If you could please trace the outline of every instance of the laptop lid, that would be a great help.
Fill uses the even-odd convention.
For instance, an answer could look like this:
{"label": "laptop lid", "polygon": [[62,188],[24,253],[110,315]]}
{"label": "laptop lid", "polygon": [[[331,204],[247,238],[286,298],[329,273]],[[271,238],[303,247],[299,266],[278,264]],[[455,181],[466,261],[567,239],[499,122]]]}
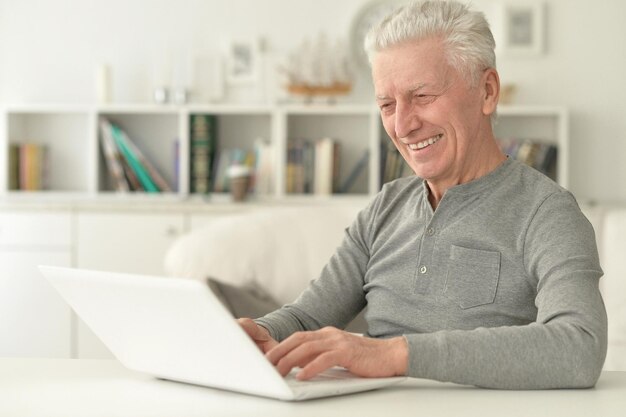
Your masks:
{"label": "laptop lid", "polygon": [[157,377],[257,395],[289,400],[294,399],[294,395],[284,380],[205,284],[190,279],[158,277],[60,267],[40,266],[40,270],[52,285],[123,365],[130,369],[151,374]]}

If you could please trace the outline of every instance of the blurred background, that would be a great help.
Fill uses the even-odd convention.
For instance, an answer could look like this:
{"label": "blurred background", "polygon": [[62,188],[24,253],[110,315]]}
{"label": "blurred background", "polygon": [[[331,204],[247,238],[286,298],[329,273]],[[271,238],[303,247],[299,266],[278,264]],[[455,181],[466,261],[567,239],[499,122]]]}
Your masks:
{"label": "blurred background", "polygon": [[[210,94],[212,60],[225,54],[229,44],[235,41],[258,41],[266,62],[264,70],[271,73],[308,39],[313,42],[323,34],[332,42],[343,40],[349,50],[351,27],[369,1],[362,0],[117,0],[0,0],[0,103],[96,103],[96,72],[105,64],[110,74],[112,103],[143,103],[152,101],[154,85],[171,81],[188,86],[190,101],[202,101]],[[626,38],[626,27],[622,22],[626,14],[626,2],[619,0],[603,0],[591,3],[581,0],[547,0],[542,2],[545,14],[542,52],[533,55],[509,56],[506,50],[498,50],[498,64],[503,84],[515,84],[513,104],[550,105],[565,106],[570,112],[570,189],[583,201],[613,202],[626,200],[626,163],[626,121],[623,99],[626,89],[626,48],[621,46]],[[280,74],[266,74],[255,85],[221,93],[220,102],[262,102],[266,100],[281,100]],[[359,103],[372,103],[372,93],[367,70],[359,68],[354,71],[352,93],[340,100]],[[474,0],[473,4],[487,14],[496,30],[500,26],[498,6],[507,2],[495,0]]]}

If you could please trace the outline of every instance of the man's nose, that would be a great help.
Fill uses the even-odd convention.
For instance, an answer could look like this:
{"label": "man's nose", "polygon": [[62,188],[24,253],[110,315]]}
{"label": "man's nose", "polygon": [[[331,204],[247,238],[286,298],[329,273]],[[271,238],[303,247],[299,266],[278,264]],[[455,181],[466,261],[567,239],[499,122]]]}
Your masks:
{"label": "man's nose", "polygon": [[420,116],[410,104],[402,104],[398,103],[396,106],[395,119],[395,132],[397,138],[404,138],[410,136],[411,132],[415,131],[421,127],[422,123]]}

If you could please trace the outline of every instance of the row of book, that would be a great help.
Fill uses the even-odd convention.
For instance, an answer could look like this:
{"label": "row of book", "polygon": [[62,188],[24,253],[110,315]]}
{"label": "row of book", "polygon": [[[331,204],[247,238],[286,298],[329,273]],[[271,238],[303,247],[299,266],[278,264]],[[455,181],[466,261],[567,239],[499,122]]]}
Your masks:
{"label": "row of book", "polygon": [[114,189],[119,192],[142,191],[152,193],[173,191],[171,187],[151,162],[122,129],[103,117],[100,121],[100,141],[107,169]]}
{"label": "row of book", "polygon": [[48,170],[48,148],[44,145],[32,143],[16,144],[14,143],[9,146],[9,190],[37,191],[49,189],[47,170]]}
{"label": "row of book", "polygon": [[314,141],[301,139],[293,139],[288,142],[286,174],[286,192],[290,194],[330,194],[339,190],[339,164],[341,147],[337,141],[331,138],[323,138]]}
{"label": "row of book", "polygon": [[[347,193],[353,192],[360,178],[366,175],[370,154],[369,149],[364,150],[353,166],[348,169],[346,175],[340,175],[340,160],[341,146],[337,141],[327,138],[314,141],[295,139],[289,141],[287,153],[286,192],[291,193],[318,194]],[[413,173],[391,141],[381,143],[380,152],[380,185],[393,180]]]}
{"label": "row of book", "polygon": [[365,150],[349,170],[347,175],[343,176],[339,170],[344,168],[341,163],[341,145],[337,140],[330,138],[322,138],[317,140],[293,139],[288,142],[286,177],[286,192],[290,194],[308,194],[327,195],[335,193],[348,193],[353,191],[360,178],[366,173],[370,155],[369,149]]}
{"label": "row of book", "polygon": [[526,139],[506,138],[498,140],[502,151],[510,157],[518,160],[538,170],[551,178],[556,180],[557,150],[556,146],[545,142]]}

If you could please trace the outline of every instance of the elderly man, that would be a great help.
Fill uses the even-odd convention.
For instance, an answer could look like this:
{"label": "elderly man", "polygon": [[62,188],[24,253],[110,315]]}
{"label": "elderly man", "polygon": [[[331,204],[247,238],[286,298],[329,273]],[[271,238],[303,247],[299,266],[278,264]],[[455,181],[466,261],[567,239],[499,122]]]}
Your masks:
{"label": "elderly man", "polygon": [[[593,386],[600,374],[606,351],[606,314],[597,285],[601,274],[593,230],[571,194],[537,171],[508,158],[499,150],[492,128],[500,86],[495,64],[494,41],[484,16],[457,2],[423,1],[399,9],[370,33],[365,44],[370,57],[376,98],[386,132],[416,175],[387,183],[347,230],[344,240],[318,278],[294,303],[257,320],[241,319],[240,323],[282,374],[301,366],[297,377],[305,380],[332,366],[342,366],[365,377],[404,375],[494,388],[527,389]],[[363,338],[340,330],[367,304],[368,334]]]}

